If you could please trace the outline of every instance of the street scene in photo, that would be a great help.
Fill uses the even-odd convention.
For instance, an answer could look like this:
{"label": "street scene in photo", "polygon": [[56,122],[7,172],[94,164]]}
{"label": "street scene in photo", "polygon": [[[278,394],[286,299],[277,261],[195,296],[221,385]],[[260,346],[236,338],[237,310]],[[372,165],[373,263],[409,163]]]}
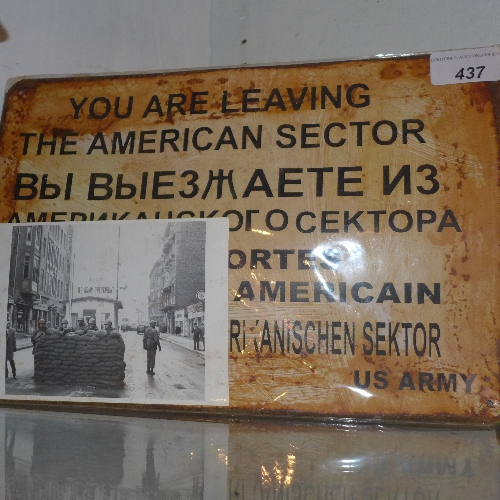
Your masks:
{"label": "street scene in photo", "polygon": [[[5,396],[24,397],[121,399],[140,403],[224,404],[227,391],[227,371],[220,369],[218,359],[227,359],[227,222],[198,220],[174,221],[145,221],[4,225],[0,230],[5,237],[0,258],[8,271],[3,272],[6,332],[4,352],[6,357]],[[210,266],[206,266],[207,252],[225,242],[217,256],[210,256]]]}

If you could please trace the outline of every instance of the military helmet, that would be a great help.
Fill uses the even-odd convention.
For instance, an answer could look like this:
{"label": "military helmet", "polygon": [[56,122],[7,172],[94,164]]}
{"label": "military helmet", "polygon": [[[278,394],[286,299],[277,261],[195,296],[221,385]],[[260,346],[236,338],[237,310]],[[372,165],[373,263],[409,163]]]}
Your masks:
{"label": "military helmet", "polygon": [[46,323],[45,319],[41,318],[38,320],[39,325],[41,323],[45,324]]}
{"label": "military helmet", "polygon": [[63,319],[62,322],[62,324],[68,324],[68,320],[67,319]]}
{"label": "military helmet", "polygon": [[108,325],[112,326],[112,321],[108,320],[107,319],[104,323],[105,326]]}
{"label": "military helmet", "polygon": [[153,320],[151,320],[149,324],[151,325],[149,326],[155,326],[156,324],[157,323]]}
{"label": "military helmet", "polygon": [[77,321],[80,322],[84,322],[85,321],[83,317],[78,317]]}
{"label": "military helmet", "polygon": [[96,323],[96,322],[95,318],[91,317],[89,320],[89,323]]}

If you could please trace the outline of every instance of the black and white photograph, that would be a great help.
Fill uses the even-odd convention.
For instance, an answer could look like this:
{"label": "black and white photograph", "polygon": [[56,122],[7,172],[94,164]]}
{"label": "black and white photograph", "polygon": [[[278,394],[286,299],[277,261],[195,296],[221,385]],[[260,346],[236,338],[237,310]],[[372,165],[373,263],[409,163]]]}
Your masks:
{"label": "black and white photograph", "polygon": [[57,400],[110,400],[140,403],[228,405],[227,340],[227,271],[228,219],[191,219],[186,220],[153,220],[2,225],[0,262],[5,330],[5,397],[17,399],[29,398]]}

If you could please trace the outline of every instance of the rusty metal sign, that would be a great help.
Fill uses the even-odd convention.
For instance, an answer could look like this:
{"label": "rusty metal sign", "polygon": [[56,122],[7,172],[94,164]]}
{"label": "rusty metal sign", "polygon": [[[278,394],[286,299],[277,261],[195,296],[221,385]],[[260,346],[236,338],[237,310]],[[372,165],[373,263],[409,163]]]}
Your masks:
{"label": "rusty metal sign", "polygon": [[30,222],[229,217],[229,305],[228,332],[206,332],[205,336],[228,335],[229,405],[233,410],[346,417],[494,422],[500,415],[499,374],[499,207],[498,84],[460,80],[455,84],[435,86],[431,84],[429,55],[415,57],[287,66],[208,70],[163,74],[19,80],[7,91],[0,148],[2,174],[0,220],[7,223]]}

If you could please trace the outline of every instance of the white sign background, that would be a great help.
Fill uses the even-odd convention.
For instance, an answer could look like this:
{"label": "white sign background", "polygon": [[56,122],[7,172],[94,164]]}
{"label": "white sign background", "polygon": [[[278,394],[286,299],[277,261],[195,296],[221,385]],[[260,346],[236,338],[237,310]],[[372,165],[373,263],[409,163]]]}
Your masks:
{"label": "white sign background", "polygon": [[460,84],[483,81],[496,81],[500,80],[500,48],[497,46],[482,48],[454,50],[431,53],[430,59],[431,81],[433,85]]}

